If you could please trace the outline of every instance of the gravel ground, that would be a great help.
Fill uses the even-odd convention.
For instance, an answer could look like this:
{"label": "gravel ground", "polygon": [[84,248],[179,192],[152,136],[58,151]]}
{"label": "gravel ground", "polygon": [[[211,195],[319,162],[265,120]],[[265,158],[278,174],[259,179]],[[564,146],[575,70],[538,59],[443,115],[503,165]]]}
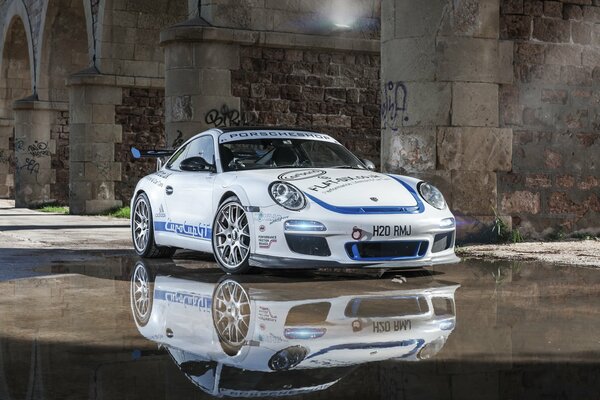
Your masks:
{"label": "gravel ground", "polygon": [[458,248],[457,254],[461,257],[470,257],[490,259],[496,259],[530,261],[541,261],[569,265],[593,266],[600,267],[600,240],[596,239],[589,239],[587,240],[581,240],[554,242],[529,242],[509,244],[471,245]]}
{"label": "gravel ground", "polygon": [[[128,220],[118,219],[109,217],[61,215],[41,212],[27,209],[16,209],[12,201],[0,200],[0,256],[9,254],[4,249],[62,249],[82,251],[93,250],[132,250]],[[458,248],[457,253],[460,257],[470,258],[517,260],[534,260],[562,264],[600,267],[600,239],[553,242],[529,242],[513,244],[471,245]]]}

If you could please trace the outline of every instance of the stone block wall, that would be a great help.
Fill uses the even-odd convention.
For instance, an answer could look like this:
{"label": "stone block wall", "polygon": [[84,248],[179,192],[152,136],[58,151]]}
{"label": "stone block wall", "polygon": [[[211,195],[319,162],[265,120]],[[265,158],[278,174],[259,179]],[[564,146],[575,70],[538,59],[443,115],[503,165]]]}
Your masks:
{"label": "stone block wall", "polygon": [[498,175],[499,206],[502,213],[512,216],[512,224],[527,235],[542,236],[557,232],[598,231],[600,226],[600,175],[598,171],[600,150],[600,24],[600,7],[590,0],[555,1],[501,0],[500,38],[514,41],[514,83],[500,85],[499,98],[500,125],[514,129],[512,171]]}
{"label": "stone block wall", "polygon": [[240,46],[240,69],[231,73],[232,95],[241,98],[241,122],[249,125],[302,127],[329,133],[358,155],[379,163],[380,141],[380,100],[379,81],[380,55],[354,52],[319,51],[304,49],[269,48],[256,46]]}
{"label": "stone block wall", "polygon": [[55,172],[55,180],[51,187],[52,198],[58,203],[68,205],[69,195],[69,114],[68,110],[56,111],[56,118],[53,124],[51,125],[50,138],[56,145],[56,152],[51,157],[51,167]]}
{"label": "stone block wall", "polygon": [[213,26],[263,31],[271,31],[310,34],[321,34],[325,35],[336,34],[353,37],[370,38],[379,38],[381,6],[380,0],[304,0],[298,1],[276,0],[201,0],[200,7],[201,16]]}
{"label": "stone block wall", "polygon": [[115,107],[115,123],[122,125],[122,142],[115,144],[116,161],[121,163],[122,168],[121,181],[115,183],[115,195],[116,199],[122,200],[123,204],[128,204],[132,196],[135,187],[140,178],[155,170],[156,164],[155,159],[138,159],[134,161],[130,152],[130,147],[135,146],[142,149],[167,147],[164,132],[164,89],[123,88],[123,95],[122,104]]}

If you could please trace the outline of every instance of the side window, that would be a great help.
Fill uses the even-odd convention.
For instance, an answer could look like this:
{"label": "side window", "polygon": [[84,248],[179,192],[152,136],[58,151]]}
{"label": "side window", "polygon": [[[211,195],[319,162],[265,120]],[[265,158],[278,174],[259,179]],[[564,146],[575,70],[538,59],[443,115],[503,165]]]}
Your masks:
{"label": "side window", "polygon": [[182,146],[168,161],[165,168],[172,169],[179,169],[179,163],[184,159],[184,155],[190,146],[189,144],[185,146]]}
{"label": "side window", "polygon": [[189,145],[189,149],[187,153],[185,158],[196,157],[201,157],[209,164],[215,165],[215,159],[214,144],[212,136],[208,135],[206,136],[202,136],[192,141]]}

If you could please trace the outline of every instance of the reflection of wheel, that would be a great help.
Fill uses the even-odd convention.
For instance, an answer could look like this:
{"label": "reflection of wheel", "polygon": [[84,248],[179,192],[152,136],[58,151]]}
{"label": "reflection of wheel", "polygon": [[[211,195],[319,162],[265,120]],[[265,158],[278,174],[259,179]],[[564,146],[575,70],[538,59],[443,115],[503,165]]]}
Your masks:
{"label": "reflection of wheel", "polygon": [[145,265],[139,262],[135,266],[131,279],[130,296],[131,307],[136,323],[140,326],[145,326],[149,321],[152,309],[153,298],[153,294],[151,286],[151,273]]}
{"label": "reflection of wheel", "polygon": [[246,212],[237,197],[231,197],[224,201],[217,212],[213,225],[213,233],[212,240],[213,250],[216,259],[221,269],[227,273],[242,273],[247,272],[250,268],[249,264],[250,248],[250,237],[248,220]]}
{"label": "reflection of wheel", "polygon": [[175,249],[168,247],[161,247],[157,246],[154,240],[154,235],[152,211],[149,199],[145,193],[140,193],[136,198],[132,212],[131,222],[132,236],[134,247],[137,254],[143,257],[153,258],[170,257],[174,254]]}
{"label": "reflection of wheel", "polygon": [[219,284],[215,290],[213,297],[212,308],[212,312],[213,322],[217,333],[224,351],[229,355],[236,355],[243,345],[249,332],[250,316],[251,315],[249,298],[243,287],[238,282],[228,279]]}

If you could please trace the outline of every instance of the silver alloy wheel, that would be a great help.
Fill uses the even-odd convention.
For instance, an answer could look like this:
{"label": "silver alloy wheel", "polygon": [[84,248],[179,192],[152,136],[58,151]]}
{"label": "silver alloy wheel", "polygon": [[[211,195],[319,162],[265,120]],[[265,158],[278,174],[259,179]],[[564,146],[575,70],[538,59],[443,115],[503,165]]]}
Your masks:
{"label": "silver alloy wheel", "polygon": [[217,258],[225,268],[234,269],[243,264],[246,260],[250,250],[250,236],[247,216],[244,210],[239,204],[232,202],[221,208],[215,222],[214,230],[215,228],[214,244]]}
{"label": "silver alloy wheel", "polygon": [[139,197],[136,203],[133,218],[133,233],[134,243],[138,251],[142,252],[147,249],[150,235],[149,216],[149,207],[144,197]]}
{"label": "silver alloy wheel", "polygon": [[245,340],[249,330],[250,318],[250,304],[248,296],[246,292],[240,284],[232,280],[226,280],[219,285],[215,291],[212,309],[213,321],[218,335],[226,345],[234,347],[241,347]]}
{"label": "silver alloy wheel", "polygon": [[137,322],[141,325],[145,325],[149,320],[151,308],[150,290],[150,280],[147,269],[142,265],[138,264],[134,272],[131,283],[131,294],[132,306]]}

